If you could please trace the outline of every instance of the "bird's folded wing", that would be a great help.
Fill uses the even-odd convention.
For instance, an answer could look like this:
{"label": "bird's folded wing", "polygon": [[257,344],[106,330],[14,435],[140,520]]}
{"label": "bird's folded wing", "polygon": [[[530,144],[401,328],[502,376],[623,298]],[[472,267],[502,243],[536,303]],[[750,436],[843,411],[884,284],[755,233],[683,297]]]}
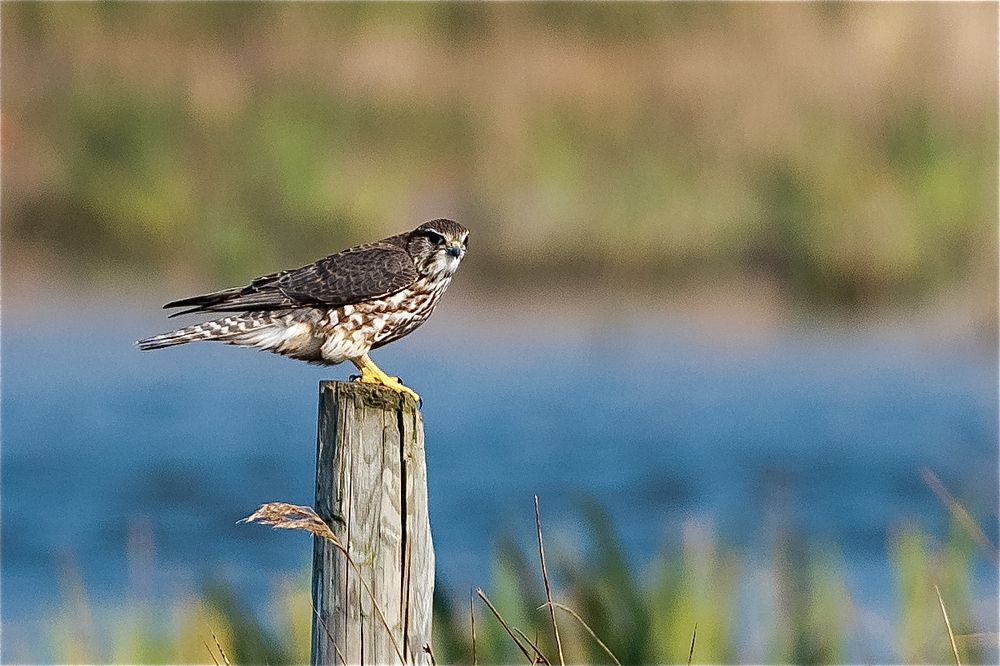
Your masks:
{"label": "bird's folded wing", "polygon": [[226,312],[260,310],[273,310],[307,306],[337,307],[390,295],[412,284],[418,277],[411,258],[402,248],[387,244],[374,244],[349,249],[300,268],[272,274],[255,279],[249,285],[179,300],[166,304],[164,308],[183,307],[189,308],[170,316],[196,312]]}

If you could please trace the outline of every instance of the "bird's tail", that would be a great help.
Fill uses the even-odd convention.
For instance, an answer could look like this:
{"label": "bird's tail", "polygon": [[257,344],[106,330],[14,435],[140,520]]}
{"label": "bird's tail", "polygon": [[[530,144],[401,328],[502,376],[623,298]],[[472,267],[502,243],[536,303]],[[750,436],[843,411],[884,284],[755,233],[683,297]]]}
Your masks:
{"label": "bird's tail", "polygon": [[253,329],[267,324],[267,322],[258,319],[241,316],[232,316],[197,324],[137,341],[136,344],[139,349],[144,351],[164,348],[196,341],[212,340],[229,341],[244,335]]}

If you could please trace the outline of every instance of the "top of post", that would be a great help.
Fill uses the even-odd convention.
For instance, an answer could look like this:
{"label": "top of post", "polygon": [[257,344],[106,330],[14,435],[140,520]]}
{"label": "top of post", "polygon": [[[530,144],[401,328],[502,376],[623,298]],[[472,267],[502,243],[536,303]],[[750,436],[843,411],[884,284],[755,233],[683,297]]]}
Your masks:
{"label": "top of post", "polygon": [[322,380],[320,384],[320,394],[328,394],[338,402],[351,400],[355,405],[379,409],[398,410],[405,412],[419,412],[419,406],[412,397],[379,384],[356,381],[348,381]]}

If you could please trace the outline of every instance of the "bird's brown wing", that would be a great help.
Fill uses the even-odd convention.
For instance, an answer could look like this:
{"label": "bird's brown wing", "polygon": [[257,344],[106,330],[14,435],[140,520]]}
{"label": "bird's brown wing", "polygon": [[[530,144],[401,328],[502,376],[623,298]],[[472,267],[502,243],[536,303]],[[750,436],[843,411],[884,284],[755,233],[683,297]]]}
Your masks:
{"label": "bird's brown wing", "polygon": [[381,297],[394,293],[412,284],[418,277],[412,260],[403,248],[387,243],[377,243],[342,251],[301,268],[279,272],[257,278],[248,285],[166,303],[165,308],[184,307],[189,308],[169,316],[200,312],[266,311],[310,306],[337,307]]}

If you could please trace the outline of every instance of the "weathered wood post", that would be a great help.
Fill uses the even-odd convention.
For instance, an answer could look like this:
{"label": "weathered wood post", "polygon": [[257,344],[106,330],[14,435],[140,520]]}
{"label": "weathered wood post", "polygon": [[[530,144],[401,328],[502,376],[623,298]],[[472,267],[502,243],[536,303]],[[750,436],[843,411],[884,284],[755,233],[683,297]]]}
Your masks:
{"label": "weathered wood post", "polygon": [[422,648],[431,641],[431,621],[435,563],[429,522],[422,418],[415,402],[389,389],[368,383],[322,381],[320,388],[315,509],[350,554],[350,560],[333,544],[321,538],[314,538],[312,664],[369,664],[430,663]]}

